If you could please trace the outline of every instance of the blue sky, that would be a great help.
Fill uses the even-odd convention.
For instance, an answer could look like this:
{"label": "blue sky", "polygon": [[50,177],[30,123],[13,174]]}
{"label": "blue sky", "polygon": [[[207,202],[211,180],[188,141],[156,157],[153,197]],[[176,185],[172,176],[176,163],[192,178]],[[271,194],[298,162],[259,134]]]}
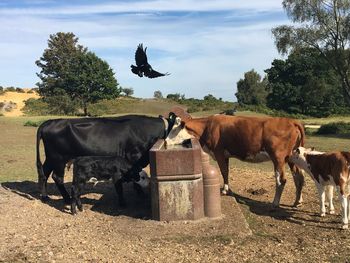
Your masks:
{"label": "blue sky", "polygon": [[[289,22],[279,0],[151,0],[128,0],[122,1],[100,0],[0,0],[0,86],[33,87],[39,80],[35,74],[40,70],[35,64],[35,60],[39,59],[47,45],[48,35],[60,32],[73,32],[79,39],[79,43],[95,53],[112,67],[119,84],[123,87],[132,87],[136,97],[150,98],[157,89],[164,94],[175,93],[185,94],[186,97],[202,98],[209,93],[224,100],[235,101],[236,83],[245,73],[253,68],[261,74],[264,74],[264,69],[269,68],[273,59],[282,57],[277,53],[271,31],[272,27]],[[148,61],[154,69],[160,72],[171,72],[170,76],[154,79],[140,78],[130,72],[130,65],[134,63],[134,53],[139,42],[147,46]]]}

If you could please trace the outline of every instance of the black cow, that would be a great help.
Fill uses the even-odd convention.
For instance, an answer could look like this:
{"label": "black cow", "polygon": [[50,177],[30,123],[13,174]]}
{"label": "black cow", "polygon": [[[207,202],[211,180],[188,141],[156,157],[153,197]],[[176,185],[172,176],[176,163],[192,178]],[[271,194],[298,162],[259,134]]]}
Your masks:
{"label": "black cow", "polygon": [[[125,206],[125,200],[124,200],[122,183],[132,181],[135,173],[131,164],[125,159],[118,156],[85,156],[76,158],[73,162],[73,177],[71,191],[71,195],[72,199],[71,204],[71,210],[72,214],[76,214],[76,205],[81,212],[82,210],[82,206],[80,196],[83,189],[86,183],[89,179],[94,178],[97,180],[109,180],[111,177],[117,193],[120,206]],[[146,183],[140,181],[146,180],[146,177],[141,180],[133,182],[138,186]]]}
{"label": "black cow", "polygon": [[[37,131],[37,144],[36,142],[38,180],[42,201],[48,199],[47,192],[47,180],[52,172],[52,177],[66,204],[70,204],[70,196],[64,186],[64,172],[66,163],[70,160],[74,159],[79,156],[119,156],[126,159],[133,166],[134,170],[139,170],[135,174],[137,180],[138,172],[149,163],[149,150],[158,139],[166,138],[173,126],[176,116],[174,113],[170,113],[169,118],[141,116],[137,115],[129,115],[117,117],[103,118],[58,119],[49,120],[40,125]],[[39,145],[41,138],[43,141],[46,158],[43,164],[40,159]]]}

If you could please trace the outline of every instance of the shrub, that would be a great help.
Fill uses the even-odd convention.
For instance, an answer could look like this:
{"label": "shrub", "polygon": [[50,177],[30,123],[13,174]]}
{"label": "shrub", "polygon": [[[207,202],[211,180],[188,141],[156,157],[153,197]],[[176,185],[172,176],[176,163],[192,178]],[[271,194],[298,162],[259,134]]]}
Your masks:
{"label": "shrub", "polygon": [[14,102],[10,101],[7,103],[5,103],[4,108],[5,111],[7,112],[11,112],[12,110],[17,108],[17,104]]}
{"label": "shrub", "polygon": [[41,125],[44,121],[43,120],[39,121],[30,121],[30,120],[26,122],[25,121],[24,126],[37,127]]}
{"label": "shrub", "polygon": [[341,122],[338,122],[334,123],[329,123],[321,126],[316,133],[317,134],[321,135],[330,134],[350,134],[350,123]]}
{"label": "shrub", "polygon": [[16,91],[14,87],[10,86],[12,87],[8,87],[7,86],[6,91],[12,92],[15,92]]}
{"label": "shrub", "polygon": [[16,88],[15,91],[19,93],[25,93],[25,91],[21,88]]}
{"label": "shrub", "polygon": [[51,96],[46,98],[45,101],[48,105],[48,112],[49,114],[58,115],[74,115],[78,112],[79,104],[77,101],[73,101],[67,94],[63,94],[61,95],[57,95]]}
{"label": "shrub", "polygon": [[49,113],[49,109],[48,104],[41,99],[40,99],[31,98],[25,101],[24,100],[25,105],[22,110],[25,114],[30,115],[48,115]]}

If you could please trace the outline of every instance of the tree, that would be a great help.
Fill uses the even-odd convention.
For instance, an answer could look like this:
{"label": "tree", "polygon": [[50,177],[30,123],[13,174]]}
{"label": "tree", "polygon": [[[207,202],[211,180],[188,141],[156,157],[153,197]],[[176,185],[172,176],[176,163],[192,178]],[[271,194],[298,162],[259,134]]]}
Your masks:
{"label": "tree", "polygon": [[167,95],[167,99],[171,99],[176,101],[180,99],[181,96],[180,93],[176,93],[174,94],[169,94]]}
{"label": "tree", "polygon": [[154,98],[158,99],[162,99],[163,97],[162,92],[158,90],[154,92]]}
{"label": "tree", "polygon": [[283,0],[283,6],[295,26],[282,25],[272,29],[278,51],[283,54],[287,54],[292,51],[307,47],[311,47],[317,50],[326,60],[336,72],[342,84],[342,88],[350,102],[350,83],[349,79],[350,65],[350,53],[349,49],[350,37],[350,0]]}
{"label": "tree", "polygon": [[83,108],[84,112],[84,115],[87,115],[87,107],[89,103],[95,103],[100,100],[105,99],[112,99],[118,97],[120,93],[120,89],[116,80],[113,71],[107,63],[99,58],[92,52],[88,52],[85,54],[79,54],[76,58],[77,63],[73,65],[71,78],[67,77],[72,86],[68,95],[74,100],[78,101]]}
{"label": "tree", "polygon": [[244,79],[240,79],[237,83],[237,93],[235,93],[237,100],[240,105],[262,105],[266,104],[266,98],[267,94],[266,85],[266,79],[262,80],[260,75],[253,69],[244,74]]}
{"label": "tree", "polygon": [[128,97],[133,95],[134,93],[134,92],[133,88],[123,88],[121,89],[122,91],[125,95],[126,96]]}
{"label": "tree", "polygon": [[[120,90],[112,70],[106,62],[97,57],[94,53],[90,52],[84,47],[78,44],[78,38],[72,33],[65,33],[60,32],[50,35],[48,42],[48,48],[44,50],[43,55],[36,61],[36,65],[42,69],[37,75],[41,81],[37,83],[39,93],[46,102],[56,104],[62,101],[69,104],[82,106],[86,116],[88,103],[94,103],[101,99],[110,99],[119,96]],[[75,109],[66,109],[74,112]]]}
{"label": "tree", "polygon": [[203,99],[207,101],[215,101],[218,99],[216,97],[211,94],[209,94],[203,97]]}
{"label": "tree", "polygon": [[266,70],[268,81],[269,94],[267,97],[267,106],[273,109],[282,110],[289,113],[309,115],[318,117],[325,116],[334,113],[341,113],[345,108],[346,103],[341,92],[341,84],[334,71],[324,58],[317,50],[308,48],[292,52],[285,61],[276,59],[272,63],[272,67]]}

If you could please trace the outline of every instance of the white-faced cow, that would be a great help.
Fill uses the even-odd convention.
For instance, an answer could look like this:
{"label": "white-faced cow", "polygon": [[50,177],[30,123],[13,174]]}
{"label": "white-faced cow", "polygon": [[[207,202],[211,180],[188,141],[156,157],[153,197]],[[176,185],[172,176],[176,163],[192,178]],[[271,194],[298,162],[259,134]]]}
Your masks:
{"label": "white-faced cow", "polygon": [[[80,156],[118,156],[127,160],[134,168],[136,182],[139,176],[138,172],[149,163],[149,150],[158,139],[165,139],[171,130],[175,121],[176,115],[170,112],[169,118],[141,116],[137,115],[128,115],[119,117],[103,118],[58,119],[45,121],[37,130],[37,141],[36,145],[37,157],[37,166],[39,187],[42,200],[47,199],[47,180],[52,172],[52,177],[66,204],[70,204],[70,197],[64,186],[64,174],[65,166],[68,161]],[[40,158],[39,146],[41,140],[43,141],[46,159],[42,165]]]}
{"label": "white-faced cow", "polygon": [[330,214],[334,214],[334,208],[332,200],[333,196],[333,186],[336,186],[341,204],[342,210],[342,228],[347,229],[348,227],[348,219],[350,215],[350,207],[348,198],[350,193],[349,176],[350,154],[349,152],[334,151],[325,153],[316,151],[312,149],[302,147],[298,147],[293,153],[290,160],[300,168],[306,171],[313,179],[319,193],[320,201],[320,216],[325,216],[326,210],[325,202],[327,197],[329,204],[329,210]]}
{"label": "white-faced cow", "polygon": [[204,118],[188,119],[180,122],[179,117],[167,139],[167,144],[173,144],[182,143],[184,140],[195,137],[199,140],[204,150],[210,154],[217,161],[224,180],[224,185],[223,194],[227,194],[229,190],[229,157],[235,157],[243,161],[256,162],[264,161],[271,159],[273,163],[274,167],[276,183],[276,190],[273,202],[273,206],[279,206],[281,196],[286,182],[285,173],[285,163],[288,163],[292,172],[296,188],[296,197],[294,206],[298,206],[302,201],[302,197],[301,193],[304,181],[302,173],[296,166],[288,161],[288,157],[292,154],[292,150],[304,145],[305,134],[302,124],[296,120],[285,118],[261,117],[250,117],[219,115],[215,115]]}

